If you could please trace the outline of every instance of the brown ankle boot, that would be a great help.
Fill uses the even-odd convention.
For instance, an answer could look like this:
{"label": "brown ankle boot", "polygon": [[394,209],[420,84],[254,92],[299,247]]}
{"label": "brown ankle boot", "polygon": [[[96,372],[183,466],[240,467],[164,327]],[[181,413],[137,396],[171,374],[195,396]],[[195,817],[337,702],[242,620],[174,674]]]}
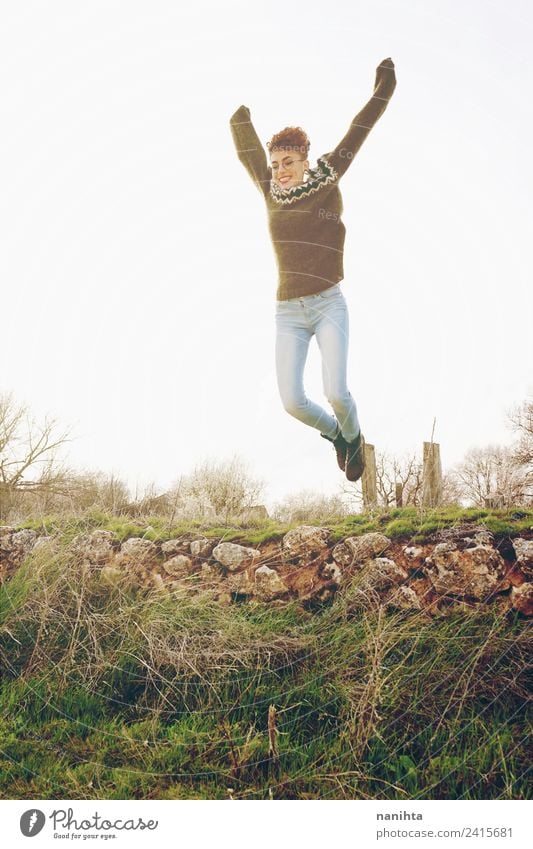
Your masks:
{"label": "brown ankle boot", "polygon": [[335,437],[330,437],[324,434],[321,434],[322,437],[333,443],[335,450],[338,465],[341,471],[345,472],[346,461],[347,445],[346,441],[343,436],[339,425],[337,425],[337,433]]}
{"label": "brown ankle boot", "polygon": [[352,443],[347,443],[345,472],[348,480],[354,482],[360,479],[364,470],[364,438],[360,430],[358,435]]}

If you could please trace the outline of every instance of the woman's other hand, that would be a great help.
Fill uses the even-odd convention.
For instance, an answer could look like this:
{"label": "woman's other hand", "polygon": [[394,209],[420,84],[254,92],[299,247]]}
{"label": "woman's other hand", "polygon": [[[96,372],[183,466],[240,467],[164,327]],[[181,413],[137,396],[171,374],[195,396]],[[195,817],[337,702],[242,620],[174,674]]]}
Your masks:
{"label": "woman's other hand", "polygon": [[375,91],[379,88],[383,90],[393,91],[396,85],[396,81],[394,64],[391,58],[389,57],[382,60],[376,70]]}

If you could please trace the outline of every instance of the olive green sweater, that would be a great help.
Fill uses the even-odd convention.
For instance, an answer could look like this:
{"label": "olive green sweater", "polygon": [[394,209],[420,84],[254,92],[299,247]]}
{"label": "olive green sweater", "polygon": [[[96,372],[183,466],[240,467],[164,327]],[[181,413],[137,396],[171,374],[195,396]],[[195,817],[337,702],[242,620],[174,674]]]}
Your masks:
{"label": "olive green sweater", "polygon": [[249,108],[243,105],[231,117],[230,126],[238,157],[254,181],[266,201],[269,229],[279,271],[277,299],[283,300],[319,292],[343,280],[343,255],[345,228],[341,218],[343,209],[339,183],[368,134],[385,110],[396,85],[394,69],[380,64],[377,71],[374,93],[362,110],[356,115],[347,132],[333,151],[318,158],[316,167],[308,172],[308,179],[304,183],[284,189],[272,180],[272,171],[263,148],[251,121]]}

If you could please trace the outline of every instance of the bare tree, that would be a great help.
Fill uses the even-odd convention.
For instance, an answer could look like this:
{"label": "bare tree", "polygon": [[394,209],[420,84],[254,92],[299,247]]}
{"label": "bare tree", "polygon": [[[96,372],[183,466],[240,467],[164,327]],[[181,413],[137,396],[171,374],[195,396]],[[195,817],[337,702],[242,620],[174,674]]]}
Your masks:
{"label": "bare tree", "polygon": [[519,439],[514,448],[514,455],[517,463],[527,466],[533,465],[533,399],[529,398],[521,403],[516,405],[509,411],[507,415],[512,431],[518,434]]}
{"label": "bare tree", "polygon": [[490,506],[495,504],[503,506],[523,505],[529,503],[531,483],[531,478],[522,464],[517,462],[512,448],[490,445],[483,448],[470,449],[461,463],[456,466],[455,474],[461,488],[462,495],[475,506]]}
{"label": "bare tree", "polygon": [[142,493],[140,495],[136,487],[134,500],[128,503],[123,505],[123,512],[136,517],[161,516],[169,517],[173,518],[173,507],[175,503],[175,499],[171,498],[169,493],[161,492],[156,483],[152,481],[144,486]]}
{"label": "bare tree", "polygon": [[251,475],[245,462],[234,455],[230,460],[217,462],[209,459],[196,466],[191,474],[181,477],[179,482],[168,493],[170,503],[175,504],[176,516],[186,506],[187,502],[194,504],[198,511],[198,517],[202,518],[207,515],[215,517],[224,522],[228,522],[230,518],[255,505],[264,493],[264,481],[255,478]]}
{"label": "bare tree", "polygon": [[[394,493],[396,490],[398,484],[402,494],[402,506],[417,505],[420,503],[422,492],[422,464],[413,453],[400,459],[392,457],[389,462],[390,472],[388,476],[394,485]],[[394,497],[394,503],[397,503]]]}
{"label": "bare tree", "polygon": [[93,471],[90,470],[78,473],[72,473],[69,480],[67,491],[63,497],[64,501],[69,503],[73,510],[99,509],[116,515],[126,511],[130,500],[130,494],[127,484],[122,480],[114,475],[101,471]]}
{"label": "bare tree", "polygon": [[376,477],[376,492],[378,505],[384,507],[395,504],[395,475],[394,460],[390,458],[387,452],[375,451]]}
{"label": "bare tree", "polygon": [[[422,485],[422,464],[414,454],[407,454],[400,458],[393,456],[381,451],[375,451],[377,505],[381,508],[387,508],[396,505],[396,487],[399,486],[402,496],[402,506],[418,505],[421,499]],[[363,503],[362,493],[351,484],[343,484],[343,492],[353,504],[362,507]]]}
{"label": "bare tree", "polygon": [[68,431],[58,432],[56,419],[46,419],[41,423],[37,423],[29,413],[26,406],[15,402],[11,393],[0,395],[0,520],[5,520],[15,504],[20,504],[23,493],[49,492],[64,492],[69,476],[68,472],[58,459],[57,452],[69,439]]}
{"label": "bare tree", "polygon": [[26,516],[40,516],[52,513],[66,513],[73,514],[92,509],[101,510],[116,515],[128,512],[130,496],[127,484],[113,474],[110,475],[101,471],[89,471],[79,472],[71,470],[65,471],[62,486],[50,489],[45,487],[23,492],[19,491],[14,494],[12,500],[12,510],[14,514]]}
{"label": "bare tree", "polygon": [[[377,508],[381,509],[396,506],[396,496],[397,486],[401,494],[402,506],[420,506],[422,494],[423,465],[414,453],[406,454],[399,458],[380,451],[375,451]],[[441,504],[459,504],[462,491],[453,473],[443,474]],[[354,510],[363,510],[363,497],[359,484],[355,485],[344,482],[341,486],[342,495],[350,504]]]}
{"label": "bare tree", "polygon": [[275,504],[272,511],[272,517],[277,521],[285,523],[315,521],[331,521],[345,516],[348,509],[341,496],[336,494],[328,496],[305,489],[296,493],[287,495],[284,499]]}
{"label": "bare tree", "polygon": [[461,482],[452,469],[443,473],[442,478],[442,487],[440,504],[443,506],[451,505],[462,506],[464,496]]}

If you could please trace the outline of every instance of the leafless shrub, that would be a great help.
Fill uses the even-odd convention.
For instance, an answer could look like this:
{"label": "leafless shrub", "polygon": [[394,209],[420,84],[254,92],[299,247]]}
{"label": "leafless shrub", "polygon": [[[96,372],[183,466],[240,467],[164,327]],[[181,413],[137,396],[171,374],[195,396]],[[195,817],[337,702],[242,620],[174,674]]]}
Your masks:
{"label": "leafless shrub", "polygon": [[207,519],[226,523],[259,502],[264,492],[264,481],[256,478],[251,474],[246,463],[240,457],[234,456],[230,460],[218,461],[207,459],[195,467],[192,473],[181,477],[168,493],[169,503],[173,505],[173,512],[177,518],[188,518]]}
{"label": "leafless shrub", "polygon": [[0,521],[6,521],[14,511],[19,510],[26,494],[43,493],[51,494],[64,492],[69,473],[58,458],[58,453],[68,440],[68,431],[59,431],[56,420],[47,418],[40,423],[31,415],[25,405],[15,402],[12,393],[0,395]]}
{"label": "leafless shrub", "polygon": [[[405,454],[400,458],[383,451],[375,450],[377,508],[380,509],[398,506],[396,496],[397,488],[401,498],[401,506],[421,506],[422,498],[423,463],[412,453]],[[456,480],[452,474],[443,474],[441,504],[445,505],[459,503],[461,492]],[[350,504],[354,512],[363,510],[364,506],[363,497],[360,483],[354,485],[345,482],[342,486],[344,496]]]}
{"label": "leafless shrub", "polygon": [[515,405],[512,410],[508,413],[508,418],[512,431],[518,434],[519,438],[517,443],[513,446],[513,453],[517,463],[529,467],[530,471],[533,464],[533,399],[528,399],[519,404]]}
{"label": "leafless shrub", "polygon": [[274,505],[272,515],[275,520],[284,523],[321,521],[332,521],[341,518],[347,514],[348,508],[340,495],[334,495],[326,496],[308,489],[304,489],[299,492],[289,495]]}
{"label": "leafless shrub", "polygon": [[455,466],[454,473],[461,490],[462,496],[472,505],[481,507],[495,505],[501,506],[526,505],[531,502],[531,488],[533,481],[531,474],[523,464],[517,461],[513,448],[496,445],[489,445],[483,448],[473,448],[468,451],[463,461]]}

